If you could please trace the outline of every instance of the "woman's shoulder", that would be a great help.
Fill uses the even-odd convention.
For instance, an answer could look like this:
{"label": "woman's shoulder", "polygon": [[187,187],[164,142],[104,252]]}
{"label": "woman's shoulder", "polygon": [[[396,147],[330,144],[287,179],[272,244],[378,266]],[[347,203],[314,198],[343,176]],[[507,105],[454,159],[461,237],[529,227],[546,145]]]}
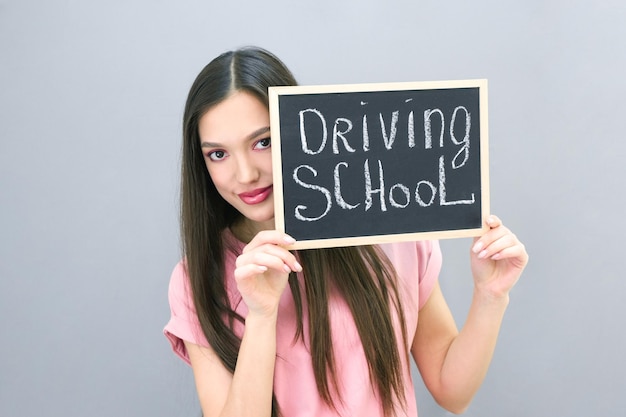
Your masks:
{"label": "woman's shoulder", "polygon": [[181,259],[173,268],[170,278],[168,292],[170,305],[175,310],[182,307],[189,310],[193,305],[188,274],[185,262],[185,259]]}
{"label": "woman's shoulder", "polygon": [[379,245],[379,246],[395,265],[397,259],[398,262],[405,262],[411,260],[421,263],[428,263],[441,257],[441,249],[437,240],[425,240],[421,241],[393,242]]}
{"label": "woman's shoulder", "polygon": [[442,262],[442,255],[438,240],[431,241],[397,242],[380,245],[392,264],[398,277],[408,294],[418,294],[419,309],[423,306],[439,278]]}

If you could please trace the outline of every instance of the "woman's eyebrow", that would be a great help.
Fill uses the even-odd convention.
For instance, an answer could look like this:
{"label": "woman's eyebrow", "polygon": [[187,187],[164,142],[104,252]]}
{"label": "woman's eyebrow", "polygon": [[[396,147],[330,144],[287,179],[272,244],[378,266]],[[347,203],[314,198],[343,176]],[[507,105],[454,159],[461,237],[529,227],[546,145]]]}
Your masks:
{"label": "woman's eyebrow", "polygon": [[[248,135],[247,134],[246,140],[251,140],[265,133],[270,131],[270,127],[266,126],[258,129],[252,132]],[[212,142],[204,141],[202,142],[201,143],[201,147],[204,148],[217,148],[222,147],[222,144],[216,142]]]}
{"label": "woman's eyebrow", "polygon": [[201,142],[201,148],[218,148],[222,147],[221,144],[213,142]]}
{"label": "woman's eyebrow", "polygon": [[250,140],[255,138],[258,136],[270,131],[270,128],[271,127],[267,126],[256,130],[249,135],[248,136],[247,138]]}

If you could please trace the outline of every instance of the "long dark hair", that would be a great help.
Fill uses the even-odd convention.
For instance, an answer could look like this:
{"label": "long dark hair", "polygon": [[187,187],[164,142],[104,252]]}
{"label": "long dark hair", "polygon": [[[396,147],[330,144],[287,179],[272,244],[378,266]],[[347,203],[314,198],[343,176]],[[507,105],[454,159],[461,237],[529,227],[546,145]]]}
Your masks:
{"label": "long dark hair", "polygon": [[[200,73],[190,89],[184,112],[181,191],[181,225],[182,245],[186,268],[200,325],[206,338],[227,369],[234,372],[241,340],[232,330],[234,321],[245,321],[232,308],[225,289],[224,256],[226,248],[222,239],[222,232],[232,225],[241,215],[219,195],[207,171],[200,147],[198,128],[199,119],[206,111],[226,98],[235,91],[248,91],[268,106],[268,87],[296,85],[294,76],[277,57],[260,48],[248,47],[222,54],[209,63]],[[298,255],[305,274],[303,291],[293,273],[288,281],[296,307],[298,328],[295,337],[303,337],[302,293],[304,292],[308,307],[312,362],[319,395],[331,407],[342,400],[336,377],[328,303],[331,284],[337,289],[350,308],[364,349],[373,386],[381,400],[384,414],[390,416],[397,405],[405,405],[403,373],[401,351],[408,355],[406,328],[393,269],[384,254],[377,247],[363,246],[299,251]],[[405,349],[399,349],[393,325],[392,310],[397,313]],[[273,416],[279,416],[279,407],[274,397],[272,411]]]}

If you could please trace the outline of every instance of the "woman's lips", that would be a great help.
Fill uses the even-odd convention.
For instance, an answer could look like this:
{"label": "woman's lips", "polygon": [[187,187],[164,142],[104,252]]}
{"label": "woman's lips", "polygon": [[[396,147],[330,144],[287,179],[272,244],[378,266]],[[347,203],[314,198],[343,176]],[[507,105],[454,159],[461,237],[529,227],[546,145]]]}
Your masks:
{"label": "woman's lips", "polygon": [[245,203],[251,205],[258,204],[266,200],[272,191],[273,187],[271,184],[270,186],[253,190],[251,191],[238,194],[239,198]]}

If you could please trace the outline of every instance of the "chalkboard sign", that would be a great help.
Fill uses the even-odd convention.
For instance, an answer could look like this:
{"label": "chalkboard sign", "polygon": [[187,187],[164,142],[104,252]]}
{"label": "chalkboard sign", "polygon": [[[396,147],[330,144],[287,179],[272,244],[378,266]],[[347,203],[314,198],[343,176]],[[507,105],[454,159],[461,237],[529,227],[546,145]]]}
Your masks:
{"label": "chalkboard sign", "polygon": [[318,86],[275,87],[269,88],[276,228],[293,236],[298,242],[291,247],[297,249],[372,244],[385,242],[475,236],[485,230],[484,219],[489,213],[487,115],[487,80]]}

